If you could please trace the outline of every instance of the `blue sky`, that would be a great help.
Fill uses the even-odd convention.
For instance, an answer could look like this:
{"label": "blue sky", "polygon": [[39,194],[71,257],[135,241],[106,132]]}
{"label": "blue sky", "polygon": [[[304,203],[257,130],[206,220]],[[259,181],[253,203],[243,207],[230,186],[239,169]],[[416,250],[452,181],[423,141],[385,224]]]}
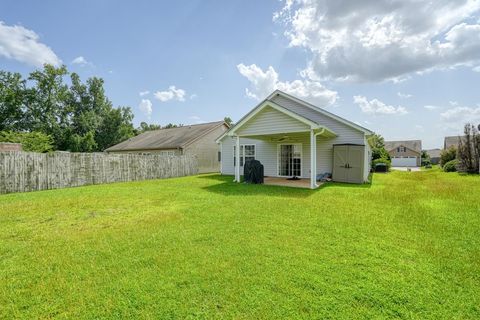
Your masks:
{"label": "blue sky", "polygon": [[382,134],[387,139],[422,139],[424,148],[442,147],[443,136],[461,133],[464,121],[480,122],[480,51],[479,0],[458,0],[454,7],[447,1],[419,4],[408,0],[394,4],[390,1],[362,1],[362,8],[357,1],[261,1],[123,1],[5,1],[0,2],[0,69],[28,74],[42,62],[62,63],[83,77],[98,76],[104,78],[107,94],[115,105],[129,105],[135,113],[135,125],[142,121],[163,124],[171,122],[184,124],[218,120],[228,115],[236,121],[275,88],[281,89]]}

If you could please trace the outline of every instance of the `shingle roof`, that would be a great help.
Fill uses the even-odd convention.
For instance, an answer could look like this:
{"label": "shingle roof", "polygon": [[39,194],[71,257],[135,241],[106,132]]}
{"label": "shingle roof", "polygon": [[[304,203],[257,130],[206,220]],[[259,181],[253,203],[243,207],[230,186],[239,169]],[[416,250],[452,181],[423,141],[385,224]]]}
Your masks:
{"label": "shingle roof", "polygon": [[460,137],[462,137],[463,140],[465,136],[463,136],[457,135],[459,136],[448,136],[444,138],[444,149],[447,149],[451,147],[452,146],[456,148],[458,148],[459,140]]}
{"label": "shingle roof", "polygon": [[407,140],[403,141],[385,141],[385,148],[388,152],[398,147],[403,146],[411,150],[421,153],[422,148],[421,145],[421,140]]}
{"label": "shingle roof", "polygon": [[185,145],[209,132],[215,128],[224,124],[224,120],[215,122],[192,125],[187,125],[175,128],[163,129],[148,131],[124,141],[105,150],[106,151],[122,151],[145,150],[174,149],[185,147]]}
{"label": "shingle roof", "polygon": [[430,157],[431,158],[439,158],[441,153],[441,149],[437,149],[439,148],[435,149],[432,149],[426,150],[426,152]]}

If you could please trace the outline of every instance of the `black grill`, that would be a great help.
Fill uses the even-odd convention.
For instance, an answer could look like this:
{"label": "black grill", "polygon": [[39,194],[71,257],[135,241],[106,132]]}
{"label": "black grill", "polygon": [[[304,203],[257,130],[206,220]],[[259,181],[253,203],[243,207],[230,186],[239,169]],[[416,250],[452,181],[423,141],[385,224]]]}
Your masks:
{"label": "black grill", "polygon": [[263,184],[264,182],[264,166],[257,160],[248,160],[244,165],[244,182],[248,183],[257,184]]}

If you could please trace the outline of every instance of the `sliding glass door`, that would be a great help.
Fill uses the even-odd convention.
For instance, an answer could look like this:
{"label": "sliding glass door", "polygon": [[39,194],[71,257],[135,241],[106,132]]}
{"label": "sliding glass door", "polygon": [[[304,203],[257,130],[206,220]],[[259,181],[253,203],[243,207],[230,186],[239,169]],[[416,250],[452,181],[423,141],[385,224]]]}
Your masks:
{"label": "sliding glass door", "polygon": [[278,161],[278,175],[280,176],[291,177],[295,176],[300,177],[302,172],[302,144],[278,144],[278,153],[277,157]]}

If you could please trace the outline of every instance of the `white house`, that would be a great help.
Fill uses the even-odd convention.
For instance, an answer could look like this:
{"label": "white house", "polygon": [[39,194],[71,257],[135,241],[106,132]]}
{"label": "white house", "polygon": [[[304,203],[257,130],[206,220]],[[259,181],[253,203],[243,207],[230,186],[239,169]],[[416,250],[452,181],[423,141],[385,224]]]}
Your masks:
{"label": "white house", "polygon": [[264,174],[268,177],[298,177],[302,179],[309,179],[309,186],[313,189],[317,187],[317,175],[325,173],[333,173],[333,181],[360,183],[368,181],[371,155],[371,150],[367,140],[374,133],[361,126],[278,90],[276,90],[216,140],[220,145],[221,173],[227,175],[235,175],[235,181],[240,182],[244,163],[251,159],[259,160],[264,166]]}

